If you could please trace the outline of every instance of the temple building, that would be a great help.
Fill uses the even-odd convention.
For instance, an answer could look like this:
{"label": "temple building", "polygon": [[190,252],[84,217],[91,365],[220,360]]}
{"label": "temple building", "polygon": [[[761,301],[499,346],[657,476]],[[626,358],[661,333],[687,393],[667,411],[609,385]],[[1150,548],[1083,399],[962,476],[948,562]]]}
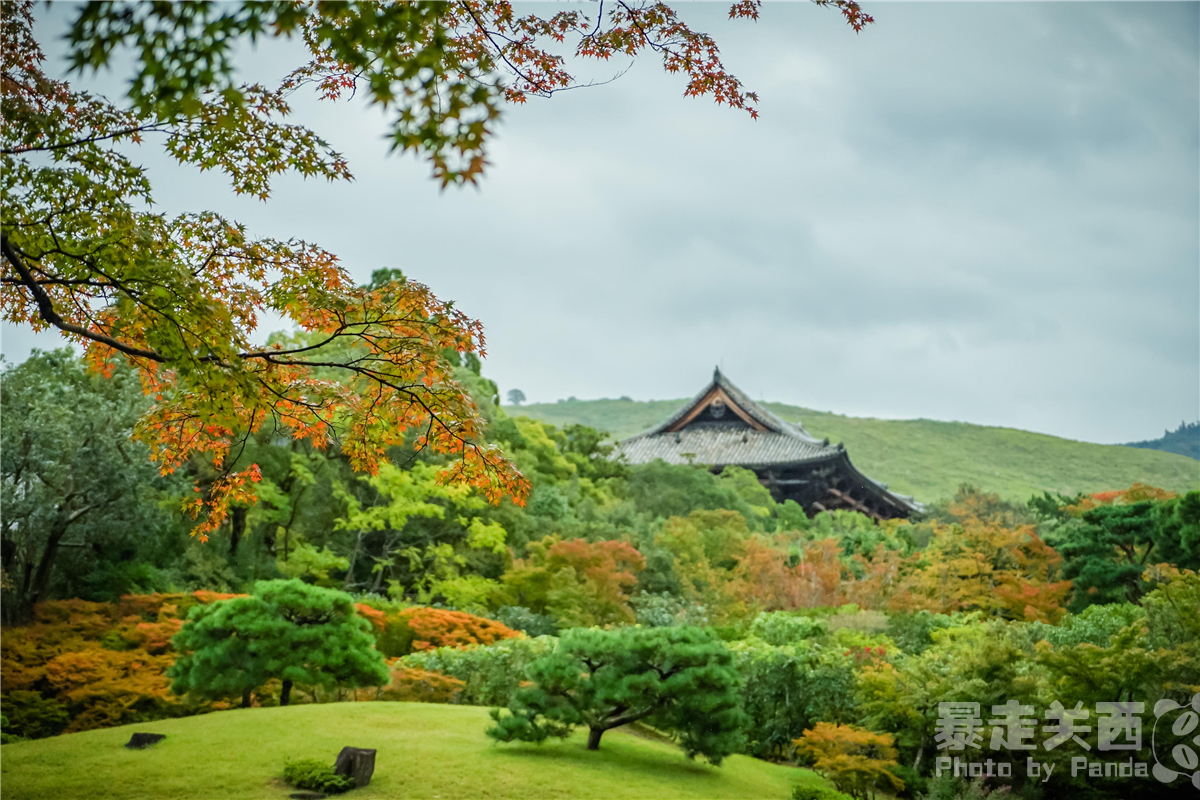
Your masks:
{"label": "temple building", "polygon": [[787,422],[752,401],[716,368],[711,382],[675,414],[649,430],[619,442],[618,449],[630,464],[644,464],[660,459],[671,464],[701,464],[717,471],[730,464],[752,470],[778,503],[794,499],[810,516],[824,510],[846,509],[859,511],[878,519],[904,518],[923,508],[914,498],[889,491],[886,485],[865,476],[854,467],[843,445],[813,438],[800,424]]}

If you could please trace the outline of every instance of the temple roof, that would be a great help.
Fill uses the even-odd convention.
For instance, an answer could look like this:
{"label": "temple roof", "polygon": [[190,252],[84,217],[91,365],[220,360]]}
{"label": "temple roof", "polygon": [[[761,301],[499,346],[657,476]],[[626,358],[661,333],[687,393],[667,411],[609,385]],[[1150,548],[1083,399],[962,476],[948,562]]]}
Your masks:
{"label": "temple roof", "polygon": [[689,428],[672,434],[655,435],[644,434],[625,440],[619,445],[630,463],[644,463],[659,459],[674,464],[698,463],[719,466],[734,464],[747,467],[761,467],[827,458],[836,449],[774,432],[731,430],[716,430]]}
{"label": "temple roof", "polygon": [[648,463],[660,459],[671,464],[701,464],[716,467],[736,465],[754,470],[821,462],[838,462],[864,484],[871,484],[895,503],[912,511],[922,507],[913,498],[888,491],[886,485],[862,475],[850,463],[842,444],[831,445],[828,439],[820,440],[808,433],[801,424],[787,422],[754,402],[716,368],[712,379],[695,397],[662,423],[618,443],[619,450],[630,464]]}
{"label": "temple roof", "polygon": [[[719,369],[714,370],[713,379],[687,404],[661,423],[618,444],[630,463],[644,463],[658,459],[674,464],[697,463],[715,465],[765,466],[823,459],[835,454],[838,448],[809,434],[801,425],[790,423],[758,405],[730,381]],[[711,410],[714,403],[726,407],[720,418],[713,420]]]}

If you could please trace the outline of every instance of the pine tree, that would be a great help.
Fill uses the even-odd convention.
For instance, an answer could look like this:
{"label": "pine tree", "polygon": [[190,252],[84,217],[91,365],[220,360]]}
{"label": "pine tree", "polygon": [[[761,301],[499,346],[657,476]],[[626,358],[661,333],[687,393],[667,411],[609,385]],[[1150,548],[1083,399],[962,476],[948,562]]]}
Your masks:
{"label": "pine tree", "polygon": [[387,684],[389,675],[382,655],[375,649],[369,622],[356,613],[351,597],[342,592],[306,584],[298,580],[276,580],[256,583],[253,594],[196,607],[173,643],[180,656],[169,672],[174,693],[192,692],[207,697],[241,695],[243,708],[250,705],[251,692],[272,679],[282,680],[280,705],[288,705],[292,685],[349,686],[375,686]]}
{"label": "pine tree", "polygon": [[689,756],[701,755],[715,764],[741,747],[745,716],[740,706],[739,683],[728,648],[712,632],[694,627],[667,627],[663,628],[573,629],[565,632],[553,653],[534,662],[528,670],[532,684],[517,691],[506,715],[500,708],[491,712],[496,724],[487,734],[500,741],[543,741],[550,736],[566,737],[576,725],[589,727],[588,750],[598,749],[603,732],[640,720],[673,733]]}

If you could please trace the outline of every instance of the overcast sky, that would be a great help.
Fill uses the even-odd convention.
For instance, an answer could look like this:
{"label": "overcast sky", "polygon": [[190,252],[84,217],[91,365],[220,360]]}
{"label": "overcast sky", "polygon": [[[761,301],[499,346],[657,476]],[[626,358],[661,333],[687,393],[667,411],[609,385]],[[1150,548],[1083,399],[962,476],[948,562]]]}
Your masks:
{"label": "overcast sky", "polygon": [[[339,185],[285,178],[267,203],[235,197],[220,176],[176,167],[144,148],[164,211],[218,210],[263,235],[306,238],[331,250],[363,281],[377,267],[397,267],[484,322],[488,343],[485,375],[535,401],[622,396],[644,399],[690,396],[706,382],[715,363],[752,396],[858,416],[955,420],[1016,427],[1104,443],[1152,438],[1200,414],[1200,9],[1197,3],[867,3],[878,22],[858,36],[835,13],[809,4],[767,3],[759,23],[726,21],[727,4],[682,5],[682,16],[719,40],[727,66],[761,97],[759,120],[682,95],[683,82],[647,58],[611,85],[563,94],[509,110],[491,147],[491,170],[480,189],[438,191],[424,163],[386,153],[384,117],[355,103],[328,104],[297,97],[297,115],[348,156],[356,181]],[[5,357],[22,360],[35,340],[18,328],[3,328]],[[279,78],[286,64],[283,50],[267,48],[247,70]],[[50,17],[40,35],[62,26]]]}

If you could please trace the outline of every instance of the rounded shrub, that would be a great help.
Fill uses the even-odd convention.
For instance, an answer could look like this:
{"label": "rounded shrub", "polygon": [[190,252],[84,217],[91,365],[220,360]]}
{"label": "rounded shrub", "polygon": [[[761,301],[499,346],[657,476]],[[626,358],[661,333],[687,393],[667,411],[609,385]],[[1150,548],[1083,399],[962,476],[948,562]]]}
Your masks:
{"label": "rounded shrub", "polygon": [[285,780],[296,788],[320,792],[327,794],[341,794],[355,787],[354,779],[349,776],[336,774],[333,766],[315,759],[303,759],[287,762],[284,767],[283,776]]}

